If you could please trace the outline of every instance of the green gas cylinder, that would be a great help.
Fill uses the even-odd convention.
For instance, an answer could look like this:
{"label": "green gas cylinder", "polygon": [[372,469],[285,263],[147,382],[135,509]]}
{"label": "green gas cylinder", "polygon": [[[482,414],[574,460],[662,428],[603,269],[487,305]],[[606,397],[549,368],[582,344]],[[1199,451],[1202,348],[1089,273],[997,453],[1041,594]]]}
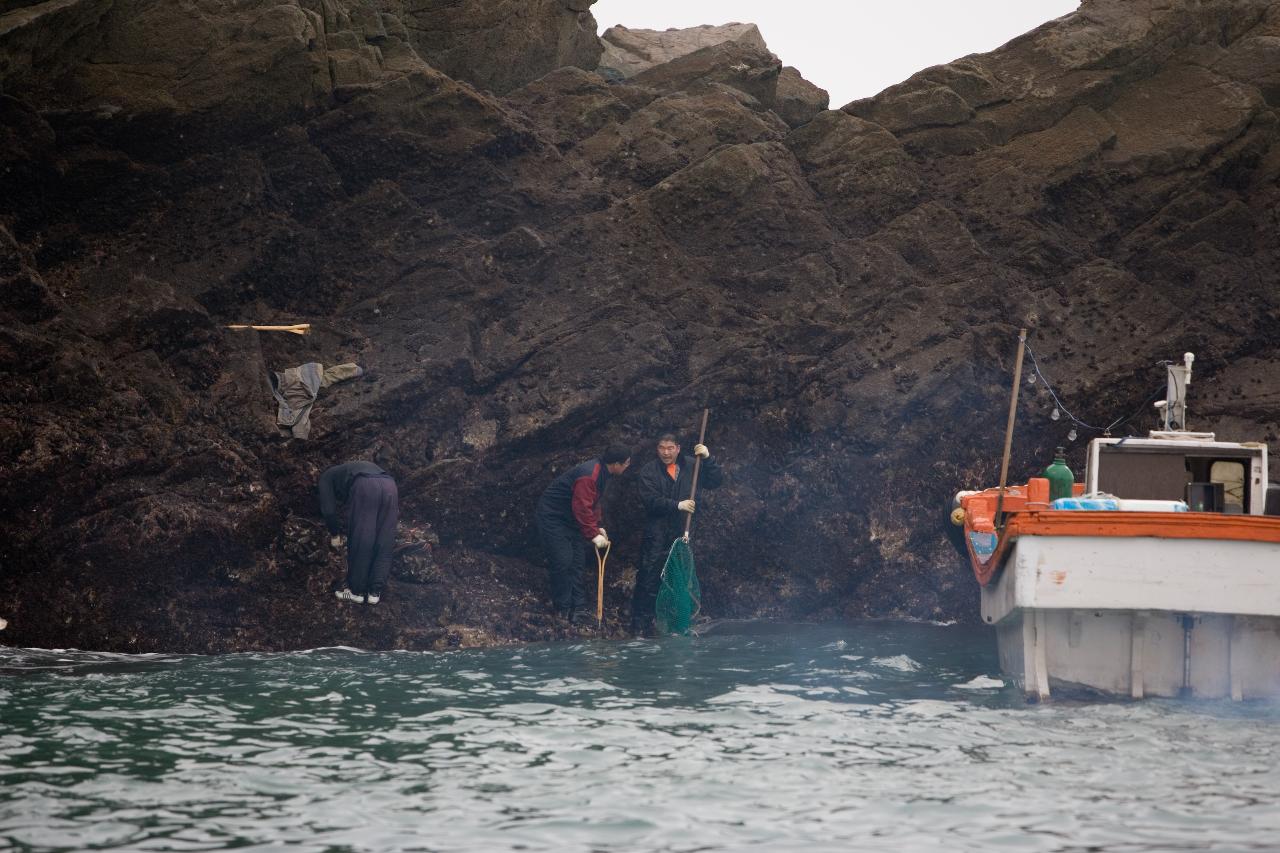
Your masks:
{"label": "green gas cylinder", "polygon": [[1044,475],[1050,482],[1050,492],[1049,497],[1051,501],[1061,498],[1069,498],[1073,496],[1074,475],[1065,462],[1065,447],[1056,447],[1054,461],[1044,470]]}

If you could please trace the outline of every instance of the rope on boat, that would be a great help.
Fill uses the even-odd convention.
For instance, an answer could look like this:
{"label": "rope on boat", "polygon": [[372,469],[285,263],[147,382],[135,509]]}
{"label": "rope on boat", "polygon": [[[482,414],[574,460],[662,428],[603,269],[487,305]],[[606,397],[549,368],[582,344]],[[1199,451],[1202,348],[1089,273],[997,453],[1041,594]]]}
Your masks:
{"label": "rope on boat", "polygon": [[1162,385],[1150,396],[1130,415],[1119,418],[1104,428],[1089,424],[1081,420],[1064,405],[1049,381],[1045,377],[1039,367],[1038,362],[1030,345],[1024,343],[1024,347],[1031,359],[1032,368],[1035,375],[1048,391],[1058,410],[1065,414],[1068,419],[1079,427],[1104,434],[1108,434],[1114,429],[1138,416],[1160,395],[1167,389]]}

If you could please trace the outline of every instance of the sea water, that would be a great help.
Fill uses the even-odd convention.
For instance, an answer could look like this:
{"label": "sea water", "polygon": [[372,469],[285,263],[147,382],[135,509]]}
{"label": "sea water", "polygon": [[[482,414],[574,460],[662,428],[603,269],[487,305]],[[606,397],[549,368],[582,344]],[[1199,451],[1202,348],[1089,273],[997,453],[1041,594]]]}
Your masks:
{"label": "sea water", "polygon": [[1273,703],[1061,700],[1031,706],[998,671],[991,632],[971,627],[867,622],[825,626],[731,625],[697,638],[562,643],[446,653],[368,653],[351,649],[217,656],[135,656],[0,649],[0,847],[21,850],[157,850],[448,851],[975,850],[1058,851],[1275,850],[1280,844],[1280,707]]}

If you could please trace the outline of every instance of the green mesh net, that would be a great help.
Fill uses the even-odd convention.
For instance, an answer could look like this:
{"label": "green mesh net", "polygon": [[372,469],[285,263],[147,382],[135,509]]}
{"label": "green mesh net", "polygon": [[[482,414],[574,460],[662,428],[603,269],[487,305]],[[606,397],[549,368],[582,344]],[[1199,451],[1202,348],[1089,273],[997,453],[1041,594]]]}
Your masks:
{"label": "green mesh net", "polygon": [[688,634],[692,624],[700,609],[700,588],[695,571],[693,554],[688,542],[681,538],[674,541],[663,570],[661,584],[656,601],[655,623],[658,631],[663,634]]}

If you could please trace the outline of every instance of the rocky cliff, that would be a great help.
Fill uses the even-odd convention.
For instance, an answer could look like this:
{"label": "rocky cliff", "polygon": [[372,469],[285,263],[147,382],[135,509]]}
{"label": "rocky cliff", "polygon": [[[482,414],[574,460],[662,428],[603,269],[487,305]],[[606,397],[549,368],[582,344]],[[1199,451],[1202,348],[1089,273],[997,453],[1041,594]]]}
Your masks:
{"label": "rocky cliff", "polygon": [[[926,70],[873,98],[830,111],[761,44],[739,38],[699,45],[619,79],[594,72],[601,50],[586,0],[438,3],[409,0],[9,0],[0,4],[0,561],[7,644],[138,650],[214,651],[325,645],[426,648],[563,635],[548,616],[530,508],[553,473],[619,440],[646,456],[658,431],[692,428],[703,405],[729,482],[699,507],[696,543],[707,611],[718,616],[970,618],[977,592],[943,525],[951,492],[995,480],[1016,328],[1026,324],[1043,369],[1070,408],[1091,425],[1125,418],[1163,382],[1157,360],[1198,353],[1194,424],[1232,438],[1275,438],[1279,392],[1280,3],[1261,0],[1095,0],[989,54]],[[339,607],[328,592],[341,564],[318,543],[314,478],[329,463],[375,457],[400,481],[405,534],[392,592],[377,608]],[[287,440],[276,427],[267,373],[309,361],[362,363],[366,377],[321,391],[308,440]],[[610,497],[610,611],[624,605],[638,548],[634,484],[625,476]],[[1068,433],[1040,383],[1023,393],[1014,474],[1038,468]],[[310,336],[226,330],[240,322],[311,322]],[[1143,413],[1115,429],[1146,429]]]}
{"label": "rocky cliff", "polygon": [[626,78],[658,65],[664,64],[695,51],[728,42],[736,42],[761,52],[768,52],[767,46],[757,26],[753,24],[732,23],[718,26],[708,25],[687,29],[670,29],[662,31],[629,28],[619,25],[608,28],[601,36],[602,51],[597,70],[615,70],[619,77]]}

